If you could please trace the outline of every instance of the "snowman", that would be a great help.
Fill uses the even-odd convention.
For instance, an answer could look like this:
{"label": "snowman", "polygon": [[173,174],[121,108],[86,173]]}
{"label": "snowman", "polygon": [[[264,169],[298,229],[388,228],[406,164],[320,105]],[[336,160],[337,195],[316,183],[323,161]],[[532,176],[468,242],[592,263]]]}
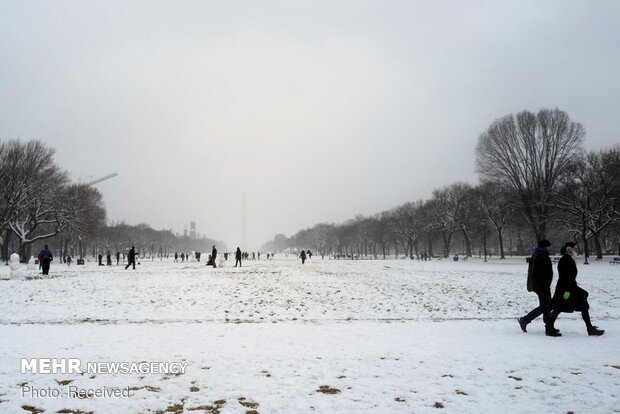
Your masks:
{"label": "snowman", "polygon": [[9,265],[11,272],[11,276],[10,274],[11,279],[20,279],[24,277],[24,275],[22,271],[21,270],[21,264],[19,261],[19,255],[13,252],[10,256]]}

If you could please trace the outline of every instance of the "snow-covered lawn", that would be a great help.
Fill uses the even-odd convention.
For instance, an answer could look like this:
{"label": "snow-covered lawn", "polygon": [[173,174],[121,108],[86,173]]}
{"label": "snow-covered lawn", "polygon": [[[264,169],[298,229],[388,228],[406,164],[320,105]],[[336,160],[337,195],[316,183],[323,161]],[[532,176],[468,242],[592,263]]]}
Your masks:
{"label": "snow-covered lawn", "polygon": [[[568,413],[620,413],[620,266],[612,266],[606,261],[579,267],[578,282],[590,292],[592,322],[607,331],[603,337],[589,337],[578,314],[561,314],[556,325],[564,335],[559,338],[546,338],[541,318],[529,325],[527,334],[521,332],[515,319],[536,306],[536,295],[525,292],[526,264],[523,257],[484,263],[476,257],[466,262],[390,260],[333,261],[314,258],[304,265],[294,259],[247,261],[242,268],[210,268],[201,263],[178,263],[142,260],[136,271],[116,267],[52,265],[49,279],[0,280],[0,413],[45,412],[145,413],[149,412],[222,413],[412,413]],[[143,374],[21,374],[20,358],[76,358],[90,362],[187,362],[187,370],[181,375]],[[89,389],[130,387],[130,398],[22,398],[23,386],[39,389],[54,388],[64,391],[68,385]],[[8,278],[7,266],[0,273]]]}

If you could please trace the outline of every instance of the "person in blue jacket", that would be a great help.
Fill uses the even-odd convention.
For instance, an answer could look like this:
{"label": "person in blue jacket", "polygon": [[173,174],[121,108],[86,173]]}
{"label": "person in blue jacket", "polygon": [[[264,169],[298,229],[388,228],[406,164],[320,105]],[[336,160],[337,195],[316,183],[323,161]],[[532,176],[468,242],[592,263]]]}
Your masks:
{"label": "person in blue jacket", "polygon": [[51,250],[50,250],[48,245],[44,245],[44,247],[41,253],[42,274],[44,275],[48,275],[49,274],[50,264],[53,259],[53,256]]}

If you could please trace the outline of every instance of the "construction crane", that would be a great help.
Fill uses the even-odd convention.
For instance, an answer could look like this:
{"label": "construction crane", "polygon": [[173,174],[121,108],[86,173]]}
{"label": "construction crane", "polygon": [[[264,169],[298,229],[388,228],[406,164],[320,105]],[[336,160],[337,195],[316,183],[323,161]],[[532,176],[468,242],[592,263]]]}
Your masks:
{"label": "construction crane", "polygon": [[91,186],[95,184],[97,184],[101,182],[114,177],[118,175],[117,171],[112,173],[105,176],[94,180],[85,184],[87,186]]}

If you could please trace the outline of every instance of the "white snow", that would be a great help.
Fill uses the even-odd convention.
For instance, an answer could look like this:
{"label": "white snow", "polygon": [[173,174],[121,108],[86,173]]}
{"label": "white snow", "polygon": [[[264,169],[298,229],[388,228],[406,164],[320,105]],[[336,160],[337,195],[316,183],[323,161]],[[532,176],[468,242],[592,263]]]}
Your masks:
{"label": "white snow", "polygon": [[[589,337],[579,314],[561,314],[556,325],[564,335],[559,338],[545,337],[541,317],[528,326],[528,334],[522,333],[515,319],[537,305],[536,295],[525,292],[526,264],[523,257],[484,263],[476,257],[465,262],[390,260],[337,261],[314,258],[302,266],[299,260],[277,257],[273,260],[245,261],[242,267],[206,267],[204,262],[184,263],[142,259],[134,272],[121,266],[67,266],[53,262],[47,279],[31,271],[29,280],[0,280],[0,413],[24,412],[22,406],[36,407],[50,413],[65,409],[110,413],[172,412],[271,413],[375,413],[535,413],[548,412],[603,413],[620,412],[620,267],[601,262],[579,266],[578,282],[589,291],[592,321],[607,332],[603,337]],[[188,369],[183,375],[139,374],[20,374],[20,358],[77,358],[90,362],[188,361]],[[21,383],[36,388],[67,388],[57,382],[66,380],[81,388],[132,387],[131,398],[21,398]],[[322,385],[341,391],[332,395],[318,391]],[[2,268],[0,277],[8,276],[9,268]]]}

